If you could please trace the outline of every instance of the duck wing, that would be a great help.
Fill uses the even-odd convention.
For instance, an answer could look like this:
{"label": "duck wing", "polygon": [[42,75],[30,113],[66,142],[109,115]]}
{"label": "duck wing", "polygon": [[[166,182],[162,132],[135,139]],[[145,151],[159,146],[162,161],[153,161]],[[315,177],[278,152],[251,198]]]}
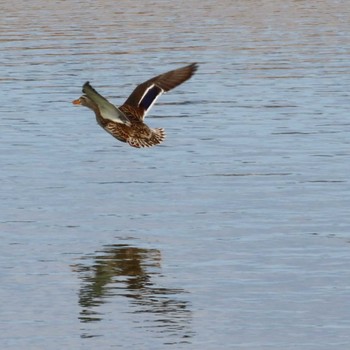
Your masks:
{"label": "duck wing", "polygon": [[190,78],[196,71],[198,67],[197,63],[192,63],[192,64],[167,72],[150,79],[143,83],[137,86],[125,102],[124,105],[129,105],[141,109],[143,112],[142,120],[148,111],[162,94],[167,92],[181,84]]}
{"label": "duck wing", "polygon": [[129,126],[131,125],[130,121],[121,110],[112,104],[105,98],[101,95],[91,86],[89,82],[86,82],[83,86],[83,93],[87,95],[88,98],[96,104],[99,110],[102,117],[111,121],[118,123],[125,124]]}

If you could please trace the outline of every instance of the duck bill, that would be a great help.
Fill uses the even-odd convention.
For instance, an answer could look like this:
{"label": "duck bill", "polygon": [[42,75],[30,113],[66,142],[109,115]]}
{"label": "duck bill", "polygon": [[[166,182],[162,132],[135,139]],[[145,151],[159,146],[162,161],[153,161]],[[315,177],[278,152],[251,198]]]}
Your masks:
{"label": "duck bill", "polygon": [[73,100],[72,103],[75,105],[81,105],[81,103],[80,99],[75,99],[77,100]]}

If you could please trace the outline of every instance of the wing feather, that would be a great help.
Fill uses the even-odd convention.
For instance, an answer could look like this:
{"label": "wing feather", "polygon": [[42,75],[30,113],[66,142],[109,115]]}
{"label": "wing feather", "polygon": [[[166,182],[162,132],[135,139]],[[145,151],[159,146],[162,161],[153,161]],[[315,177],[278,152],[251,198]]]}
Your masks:
{"label": "wing feather", "polygon": [[167,92],[181,84],[190,78],[195,73],[198,68],[197,62],[192,64],[164,73],[148,80],[141,84],[137,86],[125,102],[124,105],[130,105],[134,107],[142,108],[145,113],[150,109],[155,102],[158,97],[163,93]]}
{"label": "wing feather", "polygon": [[121,110],[112,104],[105,98],[101,95],[91,86],[89,82],[86,82],[83,86],[83,91],[88,97],[91,100],[98,106],[101,116],[105,119],[107,119],[118,123],[125,124],[130,126],[131,124],[129,120]]}

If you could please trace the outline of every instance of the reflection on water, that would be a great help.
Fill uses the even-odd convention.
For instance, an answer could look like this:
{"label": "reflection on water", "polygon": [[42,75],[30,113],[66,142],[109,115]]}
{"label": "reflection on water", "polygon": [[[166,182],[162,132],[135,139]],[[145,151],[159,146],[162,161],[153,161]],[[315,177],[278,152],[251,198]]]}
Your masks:
{"label": "reflection on water", "polygon": [[105,315],[98,308],[107,302],[111,303],[114,298],[125,297],[129,299],[131,306],[130,313],[135,314],[146,313],[153,316],[154,322],[150,325],[148,316],[147,326],[142,327],[162,333],[170,333],[185,338],[191,337],[190,325],[191,321],[191,313],[188,302],[178,297],[186,291],[182,289],[167,288],[158,286],[154,279],[161,276],[161,255],[160,250],[140,248],[124,244],[105,245],[102,250],[82,257],[83,262],[74,265],[74,270],[79,273],[79,278],[83,281],[79,293],[79,304],[81,308],[79,319],[83,323],[102,321]]}

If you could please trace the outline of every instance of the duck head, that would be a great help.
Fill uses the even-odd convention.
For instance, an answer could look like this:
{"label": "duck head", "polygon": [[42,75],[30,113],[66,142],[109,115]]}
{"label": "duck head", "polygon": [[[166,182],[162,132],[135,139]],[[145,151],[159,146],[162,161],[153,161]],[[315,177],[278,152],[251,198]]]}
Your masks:
{"label": "duck head", "polygon": [[91,109],[91,110],[95,111],[97,106],[94,103],[94,102],[85,95],[83,95],[77,99],[76,99],[71,102],[75,105],[81,105]]}

